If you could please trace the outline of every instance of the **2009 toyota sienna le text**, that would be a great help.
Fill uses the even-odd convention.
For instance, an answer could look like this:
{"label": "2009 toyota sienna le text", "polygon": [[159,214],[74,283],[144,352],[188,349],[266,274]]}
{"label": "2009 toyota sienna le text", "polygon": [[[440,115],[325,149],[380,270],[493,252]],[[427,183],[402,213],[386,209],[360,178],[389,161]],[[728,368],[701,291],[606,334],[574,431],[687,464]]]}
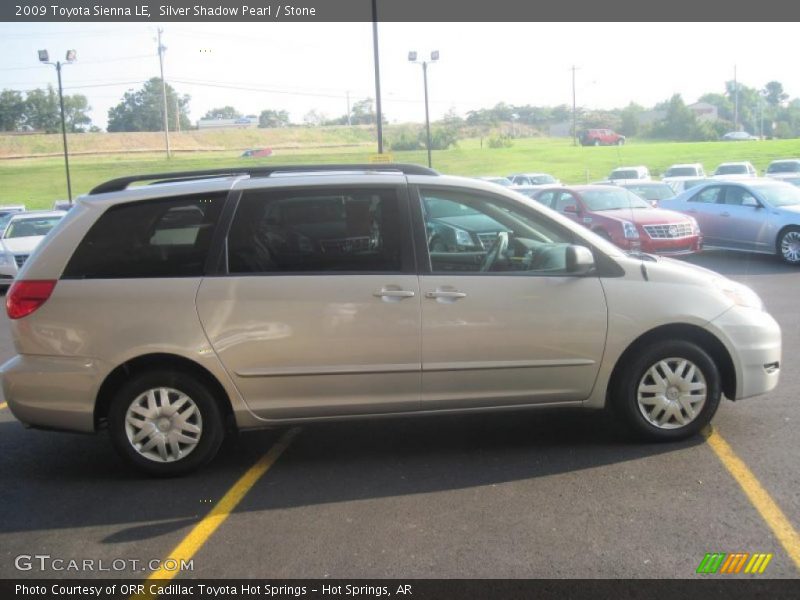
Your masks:
{"label": "2009 toyota sienna le text", "polygon": [[780,329],[754,292],[715,273],[669,259],[626,253],[579,225],[509,189],[476,180],[445,176],[414,165],[338,165],[330,166],[218,170],[124,178],[104,183],[82,198],[26,262],[6,299],[17,355],[2,366],[3,391],[13,414],[28,426],[88,432],[107,427],[117,451],[133,465],[155,474],[178,474],[196,468],[214,457],[226,431],[326,419],[555,406],[612,407],[638,436],[653,440],[674,440],[695,434],[712,419],[722,395],[735,400],[770,392],[778,382],[781,353]]}

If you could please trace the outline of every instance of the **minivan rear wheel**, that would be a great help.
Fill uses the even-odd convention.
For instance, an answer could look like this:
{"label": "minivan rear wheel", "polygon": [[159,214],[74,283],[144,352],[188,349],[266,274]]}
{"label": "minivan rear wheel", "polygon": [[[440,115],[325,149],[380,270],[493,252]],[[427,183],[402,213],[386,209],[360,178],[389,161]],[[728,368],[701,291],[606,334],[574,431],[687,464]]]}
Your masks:
{"label": "minivan rear wheel", "polygon": [[700,347],[693,343],[685,341],[665,341],[654,344],[635,354],[628,364],[624,366],[613,387],[611,401],[613,408],[638,437],[652,441],[666,441],[682,439],[696,434],[709,423],[718,408],[721,397],[721,380],[718,369],[711,357]]}
{"label": "minivan rear wheel", "polygon": [[116,393],[109,408],[108,421],[111,440],[118,453],[133,467],[155,476],[173,476],[185,474],[207,463],[216,455],[224,436],[223,423],[218,403],[204,384],[191,375],[180,371],[159,370],[146,372],[135,376]]}

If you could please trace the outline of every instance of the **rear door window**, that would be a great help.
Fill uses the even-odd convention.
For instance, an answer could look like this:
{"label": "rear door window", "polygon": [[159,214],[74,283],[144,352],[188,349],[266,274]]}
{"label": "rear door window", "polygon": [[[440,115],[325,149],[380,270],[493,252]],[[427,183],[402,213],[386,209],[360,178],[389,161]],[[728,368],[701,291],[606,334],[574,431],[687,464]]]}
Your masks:
{"label": "rear door window", "polygon": [[401,272],[403,265],[403,249],[410,246],[407,218],[402,218],[398,196],[394,189],[330,189],[324,190],[283,190],[279,191],[257,190],[246,192],[240,201],[228,237],[228,269],[230,274],[320,272]]}
{"label": "rear door window", "polygon": [[224,193],[196,196],[186,196],[156,200],[148,200],[117,205],[108,209],[91,228],[74,253],[64,272],[64,278],[138,278],[202,276],[216,225],[225,199]]}

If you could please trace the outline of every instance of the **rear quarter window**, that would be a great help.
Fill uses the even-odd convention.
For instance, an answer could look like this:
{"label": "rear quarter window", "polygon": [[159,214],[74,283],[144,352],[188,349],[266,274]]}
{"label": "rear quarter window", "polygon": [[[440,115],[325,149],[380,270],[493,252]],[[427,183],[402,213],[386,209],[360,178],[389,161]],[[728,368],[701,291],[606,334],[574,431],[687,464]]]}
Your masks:
{"label": "rear quarter window", "polygon": [[197,196],[185,196],[152,201],[141,201],[113,206],[100,216],[76,249],[63,274],[63,278],[139,278],[199,276],[203,274],[212,238],[225,198],[225,193]]}

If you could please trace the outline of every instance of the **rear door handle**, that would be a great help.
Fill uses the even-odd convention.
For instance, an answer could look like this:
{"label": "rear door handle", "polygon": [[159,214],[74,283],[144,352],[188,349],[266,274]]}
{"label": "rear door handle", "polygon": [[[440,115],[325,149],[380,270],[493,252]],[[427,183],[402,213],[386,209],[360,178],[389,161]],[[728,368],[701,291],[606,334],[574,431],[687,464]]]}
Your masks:
{"label": "rear door handle", "polygon": [[721,214],[720,212],[720,216],[725,217],[730,217],[730,213],[726,212],[722,212]]}
{"label": "rear door handle", "polygon": [[449,299],[453,300],[463,298],[467,296],[467,294],[462,292],[456,291],[444,291],[438,290],[436,291],[430,291],[425,293],[425,298],[436,299]]}

